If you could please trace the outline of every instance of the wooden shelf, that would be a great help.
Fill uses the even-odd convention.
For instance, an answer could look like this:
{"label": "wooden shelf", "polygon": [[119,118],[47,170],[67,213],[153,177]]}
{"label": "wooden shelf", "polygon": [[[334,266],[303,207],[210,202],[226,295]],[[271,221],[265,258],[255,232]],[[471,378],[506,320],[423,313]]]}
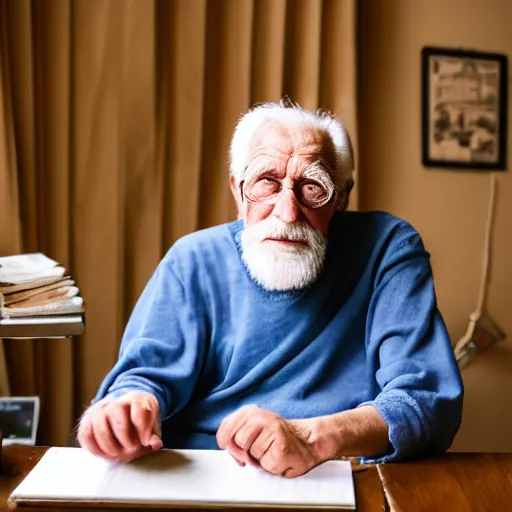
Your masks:
{"label": "wooden shelf", "polygon": [[85,330],[85,320],[83,314],[71,314],[69,315],[58,315],[24,318],[12,318],[0,320],[0,339],[26,339],[49,338],[64,338],[81,335]]}

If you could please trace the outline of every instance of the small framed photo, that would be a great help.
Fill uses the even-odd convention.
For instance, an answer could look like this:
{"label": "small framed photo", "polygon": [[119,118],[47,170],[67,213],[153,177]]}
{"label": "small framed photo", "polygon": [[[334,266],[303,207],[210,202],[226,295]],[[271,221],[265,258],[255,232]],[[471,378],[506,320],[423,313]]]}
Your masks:
{"label": "small framed photo", "polygon": [[39,397],[36,396],[32,397],[0,397],[0,428],[2,431],[3,439],[2,446],[17,444],[30,445],[36,445],[37,430],[39,421],[40,404]]}
{"label": "small framed photo", "polygon": [[507,56],[499,54],[426,47],[422,51],[422,162],[427,166],[482,170],[506,170],[507,121]]}

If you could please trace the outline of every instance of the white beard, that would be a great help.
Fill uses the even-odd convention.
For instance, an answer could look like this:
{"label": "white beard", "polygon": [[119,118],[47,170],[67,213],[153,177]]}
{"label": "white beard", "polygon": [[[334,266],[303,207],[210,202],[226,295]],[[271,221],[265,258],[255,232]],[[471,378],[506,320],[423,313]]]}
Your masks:
{"label": "white beard", "polygon": [[[318,278],[323,266],[327,244],[326,238],[319,232],[306,223],[300,222],[288,224],[275,217],[270,217],[244,229],[241,235],[242,257],[253,279],[267,290],[272,291],[283,291],[303,288],[311,284]],[[264,239],[269,238],[301,241],[305,244],[289,245]]]}

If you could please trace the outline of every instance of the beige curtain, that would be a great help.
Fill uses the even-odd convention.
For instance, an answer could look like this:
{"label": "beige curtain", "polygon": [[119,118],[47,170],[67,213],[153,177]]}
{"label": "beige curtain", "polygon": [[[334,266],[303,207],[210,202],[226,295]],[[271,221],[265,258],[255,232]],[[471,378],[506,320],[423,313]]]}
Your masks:
{"label": "beige curtain", "polygon": [[0,0],[0,255],[41,250],[64,264],[76,279],[86,303],[87,331],[79,340],[4,341],[12,394],[39,394],[42,399],[41,443],[67,444],[72,427],[116,358],[123,328],[136,299],[164,253],[176,239],[192,231],[234,219],[235,212],[228,188],[227,153],[230,136],[238,116],[256,101],[276,101],[285,93],[307,108],[326,107],[340,114],[355,137],[355,0]]}

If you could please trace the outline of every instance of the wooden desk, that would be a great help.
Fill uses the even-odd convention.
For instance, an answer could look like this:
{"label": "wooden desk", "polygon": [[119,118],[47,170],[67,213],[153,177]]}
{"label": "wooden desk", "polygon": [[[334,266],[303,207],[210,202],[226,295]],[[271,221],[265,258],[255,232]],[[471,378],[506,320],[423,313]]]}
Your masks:
{"label": "wooden desk", "polygon": [[[0,511],[8,510],[7,500],[10,494],[42,457],[47,448],[39,447],[8,446],[3,448],[0,479]],[[354,466],[354,479],[358,512],[383,512],[385,503],[384,496],[376,466]],[[74,509],[83,512],[90,510],[98,510],[98,508],[88,509],[83,507],[77,508],[63,508],[59,509],[51,507],[52,512],[69,512]],[[133,507],[121,509],[108,508],[108,512],[118,512],[135,509]],[[40,510],[50,510],[41,507],[32,509],[20,507],[19,511]],[[265,512],[270,512],[271,509],[265,509]],[[159,509],[150,509],[155,512]]]}
{"label": "wooden desk", "polygon": [[437,511],[462,512],[497,512],[512,510],[512,454],[446,454],[440,457],[402,463],[391,463],[377,466],[379,472],[390,510],[394,512],[433,512]]}
{"label": "wooden desk", "polygon": [[[440,457],[400,463],[392,463],[376,466],[353,466],[357,512],[383,512],[389,510],[395,512],[498,512],[512,510],[512,454],[447,454]],[[11,446],[2,448],[2,461],[0,479],[0,511],[8,510],[7,501],[9,495],[41,458],[47,448],[41,447],[31,447]],[[51,507],[53,512],[69,512],[74,509],[83,512],[99,509],[73,508],[58,509]],[[126,512],[126,508],[108,508],[109,512]],[[23,512],[31,510],[50,510],[42,508],[20,508]],[[159,509],[151,509],[155,512]]]}

